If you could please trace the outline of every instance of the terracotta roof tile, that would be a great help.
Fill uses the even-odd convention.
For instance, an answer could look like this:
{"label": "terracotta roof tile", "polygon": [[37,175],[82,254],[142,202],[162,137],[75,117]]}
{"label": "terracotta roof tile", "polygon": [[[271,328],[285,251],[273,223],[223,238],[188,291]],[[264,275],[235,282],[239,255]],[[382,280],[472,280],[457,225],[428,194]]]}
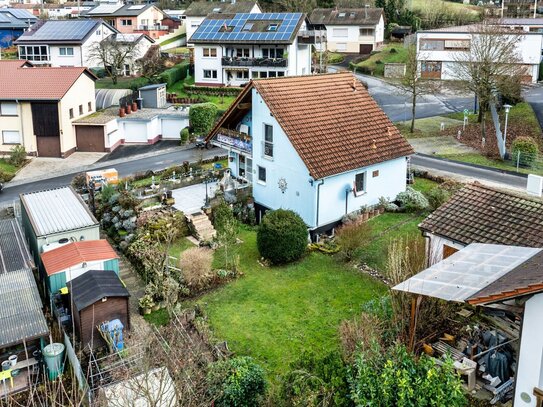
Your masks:
{"label": "terracotta roof tile", "polygon": [[118,256],[107,240],[97,240],[93,241],[81,241],[70,243],[52,250],[43,253],[41,256],[43,264],[48,275],[51,275],[84,262],[107,260],[118,258]]}
{"label": "terracotta roof tile", "polygon": [[271,112],[283,129],[299,155],[306,165],[312,177],[319,179],[392,159],[407,156],[414,153],[413,149],[362,85],[350,72],[342,73],[280,78],[252,81],[249,87],[254,86],[269,107]]}
{"label": "terracotta roof tile", "polygon": [[475,304],[489,303],[543,291],[543,251],[540,251],[532,257],[492,283],[467,299],[468,303]]}
{"label": "terracotta roof tile", "polygon": [[13,99],[26,100],[60,100],[73,85],[81,75],[85,73],[91,78],[96,79],[94,75],[84,67],[33,67],[23,66],[26,61],[19,60],[13,61],[0,60],[0,86],[1,92],[0,97],[5,100]]}
{"label": "terracotta roof tile", "polygon": [[456,241],[465,245],[472,243],[487,243],[542,248],[543,244],[543,202],[487,187],[480,184],[475,183],[466,186],[459,191],[447,202],[426,218],[418,227],[423,230]]}

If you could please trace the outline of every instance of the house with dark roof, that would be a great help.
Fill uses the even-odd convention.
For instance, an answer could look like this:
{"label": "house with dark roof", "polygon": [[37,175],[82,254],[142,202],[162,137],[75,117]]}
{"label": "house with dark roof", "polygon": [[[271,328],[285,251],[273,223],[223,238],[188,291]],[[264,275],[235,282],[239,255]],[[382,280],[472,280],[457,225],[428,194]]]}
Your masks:
{"label": "house with dark roof", "polygon": [[68,282],[68,290],[71,296],[72,310],[72,316],[75,326],[75,330],[83,347],[89,346],[93,348],[106,345],[96,327],[103,323],[119,319],[126,330],[130,330],[129,300],[130,294],[115,272],[111,270],[91,270]]}
{"label": "house with dark roof", "polygon": [[249,13],[227,14],[218,13],[209,15],[187,41],[194,44],[194,76],[197,85],[212,86],[240,86],[248,83],[250,79],[267,78],[311,74],[312,47],[311,38],[304,36],[307,26],[304,13]]}
{"label": "house with dark roof", "polygon": [[42,20],[28,30],[13,43],[18,46],[19,57],[29,61],[36,65],[59,67],[73,66],[80,67],[98,67],[103,65],[94,56],[93,48],[102,41],[112,35],[118,33],[116,29],[100,20],[75,20]]}
{"label": "house with dark roof", "polygon": [[257,1],[245,0],[212,1],[203,0],[198,0],[190,3],[184,13],[187,39],[189,39],[208,15],[215,14],[258,13],[262,12]]}
{"label": "house with dark roof", "polygon": [[[543,250],[539,248],[477,243],[471,243],[462,249],[394,287],[393,290],[409,293],[420,297],[425,296],[458,303],[463,303],[491,309],[510,316],[512,320],[519,321],[518,328],[505,330],[506,324],[500,324],[494,327],[501,336],[510,344],[510,350],[500,347],[478,349],[479,356],[488,353],[490,357],[471,357],[476,363],[476,371],[481,371],[482,364],[486,373],[490,372],[488,359],[513,360],[514,368],[510,369],[511,361],[504,362],[499,384],[510,388],[514,393],[513,405],[537,407],[543,400],[543,368],[541,328],[541,316],[543,312]],[[501,354],[504,349],[508,354]],[[447,331],[450,335],[456,332]]]}
{"label": "house with dark roof", "polygon": [[82,67],[36,67],[26,61],[20,60],[0,60],[0,137],[0,152],[8,153],[15,145],[22,145],[29,154],[47,157],[65,157],[74,152],[77,146],[76,135],[72,124],[73,120],[95,112],[95,87],[94,82],[97,78],[88,70]]}
{"label": "house with dark roof", "polygon": [[170,27],[162,25],[162,20],[168,16],[154,4],[100,4],[95,7],[83,13],[81,17],[97,20],[103,20],[120,32],[126,34],[135,34],[133,33],[145,34],[154,39],[157,39],[162,36],[169,33]]}
{"label": "house with dark roof", "polygon": [[33,25],[38,19],[38,18],[26,10],[7,8],[0,8],[0,48],[3,48],[12,46],[14,41]]}
{"label": "house with dark roof", "polygon": [[511,192],[496,189],[477,183],[467,185],[453,195],[449,201],[444,204],[431,214],[420,224],[419,228],[427,239],[429,258],[429,262],[433,263],[449,256],[471,243],[485,243],[539,248],[543,248],[543,202],[537,199],[524,196]]}
{"label": "house with dark roof", "polygon": [[323,9],[315,9],[309,16],[309,20],[312,26],[325,29],[327,39],[326,46],[328,51],[337,52],[363,54],[368,54],[377,49],[383,45],[385,24],[383,8],[374,8],[366,7],[364,8],[345,8]]}
{"label": "house with dark roof", "polygon": [[257,217],[259,221],[266,210],[283,208],[293,210],[299,214],[313,233],[330,230],[340,222],[343,216],[365,205],[376,205],[381,197],[393,198],[406,188],[407,157],[413,153],[412,148],[353,74],[341,73],[279,78],[251,81],[244,89],[208,135],[208,142],[229,150],[229,166],[232,176],[239,185],[252,184]]}

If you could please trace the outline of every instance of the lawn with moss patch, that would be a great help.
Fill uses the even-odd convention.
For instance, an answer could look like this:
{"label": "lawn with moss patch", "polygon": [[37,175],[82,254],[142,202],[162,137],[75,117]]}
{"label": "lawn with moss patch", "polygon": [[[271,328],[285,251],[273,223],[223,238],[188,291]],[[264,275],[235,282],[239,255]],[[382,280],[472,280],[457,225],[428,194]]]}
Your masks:
{"label": "lawn with moss patch", "polygon": [[182,81],[178,81],[167,89],[168,93],[174,93],[181,98],[196,97],[203,100],[203,102],[209,102],[213,103],[217,106],[219,110],[224,110],[228,109],[235,99],[235,96],[222,96],[191,94],[190,95],[185,91],[184,86],[187,85],[194,85],[194,77],[189,76]]}
{"label": "lawn with moss patch", "polygon": [[280,267],[263,267],[258,263],[259,255],[256,245],[256,232],[244,229],[239,236],[243,243],[239,246],[240,264],[244,276],[201,298],[198,302],[205,309],[215,336],[228,341],[228,346],[238,354],[252,356],[265,367],[272,380],[278,375],[287,371],[289,363],[297,359],[302,351],[308,349],[318,352],[325,352],[337,348],[339,344],[338,327],[340,322],[359,313],[362,305],[367,301],[382,295],[386,289],[383,285],[370,277],[356,272],[353,268],[337,262],[333,257],[318,253],[310,253],[300,262]]}
{"label": "lawn with moss patch", "polygon": [[376,76],[384,76],[384,63],[405,63],[407,59],[407,49],[401,44],[396,43],[386,45],[381,51],[374,53],[367,59],[355,65],[355,67],[363,68],[364,71]]}
{"label": "lawn with moss patch", "polygon": [[154,311],[147,315],[144,315],[144,318],[147,322],[152,324],[156,326],[163,326],[168,324],[170,320],[169,312],[165,309],[159,309],[158,311]]}
{"label": "lawn with moss patch", "polygon": [[111,79],[106,77],[96,80],[95,85],[96,89],[133,89],[141,87],[146,85],[149,83],[148,79],[141,77],[137,78],[129,77],[119,77],[115,85]]}

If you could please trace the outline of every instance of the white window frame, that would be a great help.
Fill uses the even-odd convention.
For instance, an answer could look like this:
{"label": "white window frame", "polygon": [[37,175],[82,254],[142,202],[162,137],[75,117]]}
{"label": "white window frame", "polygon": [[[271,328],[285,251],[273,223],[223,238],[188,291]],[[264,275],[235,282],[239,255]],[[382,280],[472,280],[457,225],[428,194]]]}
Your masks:
{"label": "white window frame", "polygon": [[203,48],[203,57],[206,58],[216,58],[217,56],[217,48],[213,47],[207,47]]}
{"label": "white window frame", "polygon": [[[2,143],[5,145],[20,145],[21,143],[21,135],[19,131],[17,130],[3,130],[2,133]],[[6,136],[8,136],[11,132],[11,136],[16,135],[16,137],[17,141],[6,141]]]}
{"label": "white window frame", "polygon": [[74,56],[74,48],[72,47],[60,47],[59,50],[59,55],[62,57],[69,57]]}
{"label": "white window frame", "polygon": [[348,33],[349,29],[347,28],[340,28],[334,27],[332,30],[332,37],[337,38],[348,38]]}
{"label": "white window frame", "polygon": [[[257,183],[261,184],[262,185],[266,185],[267,179],[267,171],[265,167],[258,165],[257,166]],[[264,180],[261,180],[260,176],[261,172],[259,171],[263,170],[264,176]]]}
{"label": "white window frame", "polygon": [[[269,160],[273,160],[274,158],[274,129],[273,125],[265,123],[263,125],[262,154],[262,157]],[[271,141],[266,140],[266,129],[269,127],[271,130]],[[266,148],[267,144],[271,146],[271,155],[267,155],[266,152]]]}
{"label": "white window frame", "polygon": [[[1,102],[0,105],[0,116],[11,116],[13,117],[18,116],[18,106],[16,102]],[[8,107],[11,106],[11,109]]]}
{"label": "white window frame", "polygon": [[[203,77],[204,79],[208,79],[217,80],[218,76],[217,70],[208,69],[204,69],[203,72]],[[207,75],[208,72],[209,74],[209,76],[205,76]]]}
{"label": "white window frame", "polygon": [[[355,179],[353,185],[355,196],[360,196],[366,194],[367,190],[367,182],[368,178],[367,175],[367,171],[365,171],[355,174]],[[360,190],[357,185],[357,179],[360,175],[363,177],[362,182],[362,189]]]}

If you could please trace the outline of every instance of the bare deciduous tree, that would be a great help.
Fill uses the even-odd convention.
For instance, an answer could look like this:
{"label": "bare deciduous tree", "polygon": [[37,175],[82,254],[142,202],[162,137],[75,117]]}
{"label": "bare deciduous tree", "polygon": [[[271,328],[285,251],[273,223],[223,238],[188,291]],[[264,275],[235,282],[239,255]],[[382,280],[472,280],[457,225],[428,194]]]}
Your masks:
{"label": "bare deciduous tree", "polygon": [[415,128],[416,107],[418,97],[427,94],[435,92],[439,87],[436,81],[425,79],[421,77],[419,69],[419,62],[424,61],[425,57],[423,53],[417,52],[417,48],[416,45],[409,45],[407,55],[405,74],[398,85],[401,90],[410,97],[411,101],[412,109],[411,111],[412,115],[410,127],[410,133],[413,133]]}
{"label": "bare deciduous tree", "polygon": [[140,72],[142,76],[151,80],[157,78],[160,73],[164,71],[165,67],[165,59],[161,56],[159,47],[151,47],[144,57],[143,57],[137,61],[137,65]]}
{"label": "bare deciduous tree", "polygon": [[124,69],[124,65],[128,62],[134,62],[137,56],[136,52],[139,46],[139,42],[131,39],[133,37],[127,37],[123,34],[114,34],[95,44],[89,49],[89,58],[104,67],[106,72],[107,76],[111,78],[113,83],[116,84]]}
{"label": "bare deciduous tree", "polygon": [[505,96],[510,96],[519,90],[519,78],[526,74],[525,69],[521,64],[518,45],[521,39],[520,35],[507,28],[489,23],[482,23],[475,26],[471,31],[471,37],[469,49],[455,52],[454,59],[455,63],[454,76],[465,83],[466,87],[477,95],[479,106],[479,121],[481,125],[481,136],[485,138],[486,126],[486,117],[490,104],[496,102],[499,93]]}

